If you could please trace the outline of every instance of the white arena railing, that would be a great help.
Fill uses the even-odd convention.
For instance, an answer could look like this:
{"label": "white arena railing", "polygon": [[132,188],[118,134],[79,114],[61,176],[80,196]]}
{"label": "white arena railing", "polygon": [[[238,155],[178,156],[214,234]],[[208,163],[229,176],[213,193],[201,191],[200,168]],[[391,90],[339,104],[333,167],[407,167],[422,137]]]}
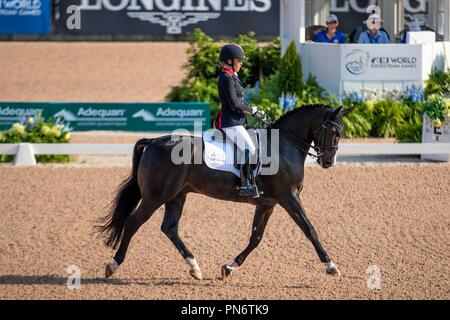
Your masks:
{"label": "white arena railing", "polygon": [[[58,144],[36,143],[19,143],[15,144],[0,144],[0,154],[5,155],[15,155],[13,164],[19,166],[31,166],[36,165],[35,155],[62,155],[60,154],[75,155],[132,155],[134,144]],[[376,144],[340,144],[339,147],[338,155],[423,155],[429,154],[438,155],[450,155],[450,143],[420,143]]]}

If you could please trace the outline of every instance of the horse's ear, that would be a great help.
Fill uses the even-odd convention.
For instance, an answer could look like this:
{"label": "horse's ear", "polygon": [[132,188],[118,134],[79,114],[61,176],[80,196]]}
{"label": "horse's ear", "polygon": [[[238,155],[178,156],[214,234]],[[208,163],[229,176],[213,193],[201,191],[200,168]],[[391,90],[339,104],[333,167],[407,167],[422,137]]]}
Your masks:
{"label": "horse's ear", "polygon": [[335,119],[341,111],[342,110],[342,106],[339,107],[333,111],[331,115],[331,119]]}
{"label": "horse's ear", "polygon": [[351,107],[342,111],[342,115],[344,116],[346,115],[354,109],[354,106],[351,106]]}

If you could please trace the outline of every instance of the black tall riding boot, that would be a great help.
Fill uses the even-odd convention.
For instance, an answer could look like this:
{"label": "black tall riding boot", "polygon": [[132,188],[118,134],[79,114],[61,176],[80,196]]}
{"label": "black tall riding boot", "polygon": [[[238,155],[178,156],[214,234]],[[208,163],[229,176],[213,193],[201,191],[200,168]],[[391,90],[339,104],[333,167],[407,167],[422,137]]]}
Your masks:
{"label": "black tall riding boot", "polygon": [[256,197],[258,194],[251,175],[251,165],[248,163],[246,163],[241,165],[240,169],[241,185],[239,189],[239,196],[247,196]]}

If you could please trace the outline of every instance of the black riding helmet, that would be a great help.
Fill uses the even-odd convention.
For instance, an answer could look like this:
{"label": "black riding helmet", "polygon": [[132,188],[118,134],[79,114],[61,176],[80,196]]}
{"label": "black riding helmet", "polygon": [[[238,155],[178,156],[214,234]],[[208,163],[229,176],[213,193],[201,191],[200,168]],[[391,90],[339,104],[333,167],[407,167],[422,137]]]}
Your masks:
{"label": "black riding helmet", "polygon": [[220,62],[222,62],[228,65],[228,60],[238,59],[245,60],[246,58],[243,49],[239,45],[233,44],[228,44],[223,46],[220,52],[220,56],[219,58]]}

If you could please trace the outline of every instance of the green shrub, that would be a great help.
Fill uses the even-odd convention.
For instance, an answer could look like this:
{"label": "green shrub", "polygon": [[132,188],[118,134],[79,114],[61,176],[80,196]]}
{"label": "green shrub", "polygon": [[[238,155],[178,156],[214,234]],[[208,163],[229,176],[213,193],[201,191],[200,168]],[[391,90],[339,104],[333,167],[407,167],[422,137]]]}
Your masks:
{"label": "green shrub", "polygon": [[250,32],[245,35],[239,35],[233,42],[241,46],[243,49],[247,58],[244,64],[239,73],[239,77],[242,83],[248,86],[254,86],[259,79],[259,73],[260,59],[259,55],[260,53],[257,41],[255,38],[255,32]]}
{"label": "green shrub", "polygon": [[279,83],[279,76],[280,78],[279,72],[276,72],[268,77],[261,87],[260,90],[253,99],[252,102],[253,103],[257,105],[261,103],[265,98],[273,103],[274,103],[278,104],[279,98],[281,95],[281,89]]}
{"label": "green shrub", "polygon": [[411,122],[406,122],[395,130],[395,136],[398,142],[407,143],[419,143],[421,142],[422,132],[422,120],[420,119],[415,120],[417,121]]}
{"label": "green shrub", "polygon": [[382,100],[375,103],[372,110],[371,117],[372,129],[371,136],[378,137],[395,137],[395,130],[404,124],[403,113],[403,109],[401,103],[397,101],[391,100]]}
{"label": "green shrub", "polygon": [[217,78],[220,72],[219,59],[220,49],[221,49],[220,45],[204,33],[199,29],[195,29],[193,33],[188,38],[190,47],[187,50],[188,58],[188,62],[182,67],[189,72],[186,79],[208,79]]}
{"label": "green shrub", "polygon": [[[243,49],[247,58],[239,74],[240,79],[245,86],[254,86],[257,80],[263,80],[275,72],[278,68],[280,57],[280,42],[279,37],[261,49],[255,37],[255,32],[249,32],[248,34],[240,35],[230,42],[240,45]],[[182,66],[187,72],[187,76],[181,85],[184,85],[188,79],[194,79],[207,80],[218,77],[220,72],[219,56],[222,45],[197,28],[193,33],[189,35],[189,47],[187,50],[188,62]]]}
{"label": "green shrub", "polygon": [[280,89],[282,93],[291,95],[295,95],[301,98],[303,93],[302,68],[300,58],[297,52],[296,46],[293,40],[286,51],[284,55],[281,59],[279,67],[279,79]]}
{"label": "green shrub", "polygon": [[259,79],[262,84],[272,75],[276,73],[278,70],[281,58],[280,59],[281,52],[281,48],[280,50],[281,45],[280,38],[276,38],[274,41],[265,46],[260,48],[260,52],[259,59],[260,62],[259,67]]}
{"label": "green shrub", "polygon": [[209,103],[211,108],[210,113],[210,119],[212,124],[219,109],[219,98],[217,88],[217,80],[212,78],[208,80],[202,79],[197,79],[190,82],[184,79],[180,86],[173,87],[171,91],[166,98],[170,101],[200,102],[204,102]]}
{"label": "green shrub", "polygon": [[423,105],[422,103],[414,103],[405,99],[403,106],[403,115],[404,123],[399,126],[395,131],[395,136],[398,141],[404,143],[417,143],[421,142],[422,127],[423,123],[422,119]]}
{"label": "green shrub", "polygon": [[426,96],[433,95],[433,94],[448,95],[450,92],[450,69],[447,69],[447,71],[439,70],[441,69],[434,68],[427,81],[426,82],[426,86],[424,91]]}
{"label": "green shrub", "polygon": [[370,122],[359,113],[353,113],[353,111],[343,118],[344,130],[344,137],[348,138],[361,137],[368,137],[370,133],[371,127]]}
{"label": "green shrub", "polygon": [[[69,143],[70,139],[70,133],[67,125],[64,124],[59,118],[57,119],[50,118],[45,121],[39,113],[36,117],[29,117],[26,121],[22,120],[21,123],[14,123],[9,130],[0,132],[0,143],[19,143],[23,142],[36,143]],[[72,160],[72,157],[68,155],[37,155],[36,158],[37,162],[68,162]],[[13,160],[13,156],[5,155],[0,155],[0,162],[10,162]]]}
{"label": "green shrub", "polygon": [[321,87],[317,80],[317,78],[311,74],[309,74],[307,81],[302,85],[303,91],[301,98],[299,101],[300,104],[329,104],[329,99],[327,99],[325,89]]}
{"label": "green shrub", "polygon": [[346,109],[352,106],[355,108],[343,118],[344,130],[344,137],[348,138],[361,137],[369,137],[372,130],[372,124],[370,120],[371,119],[369,107],[366,103],[354,103],[348,99],[343,101],[343,105]]}

